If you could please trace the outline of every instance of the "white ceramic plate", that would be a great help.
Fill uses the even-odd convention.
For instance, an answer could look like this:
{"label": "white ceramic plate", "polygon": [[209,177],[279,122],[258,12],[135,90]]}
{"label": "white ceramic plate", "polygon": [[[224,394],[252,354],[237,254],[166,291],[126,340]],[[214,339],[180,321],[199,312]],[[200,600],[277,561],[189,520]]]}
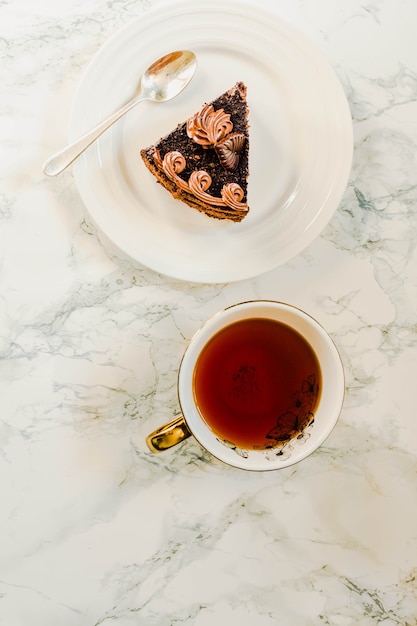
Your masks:
{"label": "white ceramic plate", "polygon": [[[345,95],[336,75],[322,55],[290,26],[252,1],[243,3],[232,0],[173,0],[156,6],[117,32],[102,48],[88,67],[77,90],[70,122],[70,140],[75,139],[133,96],[142,71],[158,57],[172,50],[189,49],[197,54],[198,69],[191,83],[175,100],[164,104],[142,103],[88,149],[74,166],[75,179],[81,196],[95,223],[113,244],[136,261],[160,273],[188,281],[220,283],[253,277],[274,268],[298,254],[321,232],[339,205],[348,180],[352,158],[352,122]],[[154,179],[141,160],[140,149],[153,143],[200,108],[241,80],[247,84],[250,113],[250,171],[248,197],[251,213],[240,223],[214,220],[175,200]]]}

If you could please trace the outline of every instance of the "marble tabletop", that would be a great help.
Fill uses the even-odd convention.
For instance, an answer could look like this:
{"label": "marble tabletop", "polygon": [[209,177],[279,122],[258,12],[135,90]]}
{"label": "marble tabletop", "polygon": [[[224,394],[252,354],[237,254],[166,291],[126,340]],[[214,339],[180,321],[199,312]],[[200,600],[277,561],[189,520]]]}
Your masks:
{"label": "marble tabletop", "polygon": [[[0,0],[1,97],[0,102],[1,203],[0,556],[0,626],[187,625],[292,626],[417,625],[417,441],[416,390],[417,226],[417,5],[415,0],[301,0],[268,2],[281,18],[293,25],[322,52],[341,80],[352,114],[355,141],[352,172],[340,205],[321,235],[294,259],[258,277],[225,284],[190,283],[161,275],[108,248],[80,199],[71,168],[53,180],[42,175],[42,162],[66,142],[72,100],[82,75],[92,57],[118,28],[152,8],[154,0]],[[327,329],[340,351],[346,374],[346,399],[336,428],[320,449],[299,464],[274,472],[250,472],[233,468],[211,458],[193,438],[160,455],[151,455],[144,442],[149,431],[178,414],[176,379],[180,357],[192,335],[206,318],[229,304],[259,298],[282,300],[307,310]]]}

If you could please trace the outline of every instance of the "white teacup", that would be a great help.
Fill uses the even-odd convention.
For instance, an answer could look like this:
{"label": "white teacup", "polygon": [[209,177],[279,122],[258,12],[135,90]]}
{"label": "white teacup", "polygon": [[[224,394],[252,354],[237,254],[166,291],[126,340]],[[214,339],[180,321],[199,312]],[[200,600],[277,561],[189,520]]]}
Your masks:
{"label": "white teacup", "polygon": [[185,352],[180,365],[178,377],[178,394],[182,414],[147,436],[147,445],[152,452],[161,452],[179,443],[191,435],[213,456],[230,465],[247,470],[269,470],[282,468],[300,461],[316,450],[328,437],[337,421],[343,404],[345,384],[343,366],[335,344],[320,324],[308,314],[292,305],[274,301],[250,301],[234,305],[214,315],[195,334]]}

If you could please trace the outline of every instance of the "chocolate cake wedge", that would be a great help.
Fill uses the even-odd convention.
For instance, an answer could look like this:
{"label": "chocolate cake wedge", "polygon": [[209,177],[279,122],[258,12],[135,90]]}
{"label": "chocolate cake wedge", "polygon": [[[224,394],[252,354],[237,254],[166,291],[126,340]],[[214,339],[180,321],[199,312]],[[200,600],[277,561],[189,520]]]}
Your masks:
{"label": "chocolate cake wedge", "polygon": [[147,168],[172,196],[212,218],[230,220],[238,222],[245,218],[249,211],[247,200],[247,188],[249,172],[249,113],[246,98],[247,89],[243,82],[238,82],[230,89],[212,101],[203,105],[200,110],[150,147],[141,150],[141,156]]}

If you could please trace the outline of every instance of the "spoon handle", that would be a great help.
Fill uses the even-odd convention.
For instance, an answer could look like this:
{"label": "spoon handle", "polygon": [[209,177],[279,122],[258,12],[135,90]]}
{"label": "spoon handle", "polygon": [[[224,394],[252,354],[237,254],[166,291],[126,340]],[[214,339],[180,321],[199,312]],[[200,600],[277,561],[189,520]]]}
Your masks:
{"label": "spoon handle", "polygon": [[72,163],[97,139],[118,120],[140,102],[147,98],[141,96],[137,96],[130,101],[117,111],[80,138],[52,156],[43,165],[43,172],[49,176],[54,176],[62,172]]}

